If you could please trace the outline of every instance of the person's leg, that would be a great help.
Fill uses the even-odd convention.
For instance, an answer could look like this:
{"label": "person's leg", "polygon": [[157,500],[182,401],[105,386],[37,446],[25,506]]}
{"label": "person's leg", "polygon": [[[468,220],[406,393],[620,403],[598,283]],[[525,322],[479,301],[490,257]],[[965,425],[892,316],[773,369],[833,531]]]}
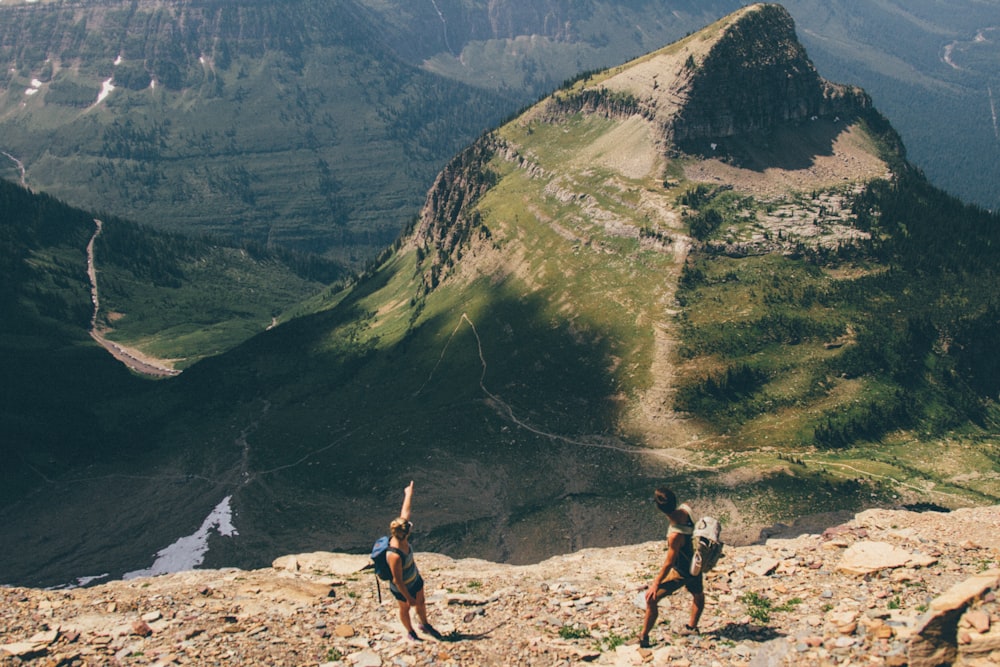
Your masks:
{"label": "person's leg", "polygon": [[416,602],[415,606],[420,622],[420,630],[436,639],[442,639],[440,632],[431,625],[428,619],[426,609],[426,600],[424,590],[421,588],[414,596]]}
{"label": "person's leg", "polygon": [[697,629],[700,618],[704,610],[705,602],[705,596],[703,592],[692,594],[692,603],[689,627],[693,629]]}
{"label": "person's leg", "polygon": [[415,599],[415,604],[414,606],[417,612],[421,625],[428,626],[430,625],[427,618],[425,594],[423,588],[414,595]]}
{"label": "person's leg", "polygon": [[404,600],[398,600],[399,610],[399,617],[404,627],[409,635],[414,636],[415,634],[412,624],[410,614],[410,605]]}
{"label": "person's leg", "polygon": [[667,594],[666,590],[661,587],[657,590],[657,594],[652,602],[647,600],[646,610],[642,630],[639,638],[641,645],[648,644],[648,637],[658,618],[658,604]]}

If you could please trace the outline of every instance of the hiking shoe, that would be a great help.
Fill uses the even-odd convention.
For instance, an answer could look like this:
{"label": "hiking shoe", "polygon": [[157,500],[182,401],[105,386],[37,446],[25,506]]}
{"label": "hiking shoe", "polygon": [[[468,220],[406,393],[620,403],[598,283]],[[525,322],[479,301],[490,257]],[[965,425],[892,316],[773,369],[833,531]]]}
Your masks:
{"label": "hiking shoe", "polygon": [[647,636],[646,638],[640,638],[638,643],[639,647],[645,649],[649,649],[651,645],[649,640]]}
{"label": "hiking shoe", "polygon": [[420,637],[417,635],[415,631],[409,631],[407,637],[409,641],[417,642],[422,641]]}
{"label": "hiking shoe", "polygon": [[677,635],[682,636],[691,636],[700,634],[697,626],[693,627],[686,624],[676,632]]}
{"label": "hiking shoe", "polygon": [[429,635],[438,640],[442,639],[441,633],[437,630],[430,624],[424,624],[419,626],[421,631]]}

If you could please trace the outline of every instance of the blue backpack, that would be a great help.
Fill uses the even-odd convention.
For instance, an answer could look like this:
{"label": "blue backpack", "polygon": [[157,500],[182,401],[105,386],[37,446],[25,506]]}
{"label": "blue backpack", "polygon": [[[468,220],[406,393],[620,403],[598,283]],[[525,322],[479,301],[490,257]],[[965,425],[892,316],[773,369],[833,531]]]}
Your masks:
{"label": "blue backpack", "polygon": [[381,604],[382,600],[381,591],[379,580],[392,581],[392,572],[390,567],[387,562],[386,555],[388,551],[392,551],[402,556],[402,553],[396,548],[389,546],[390,538],[387,536],[381,536],[374,544],[370,556],[372,563],[370,567],[372,567],[376,576],[376,581],[379,603]]}
{"label": "blue backpack", "polygon": [[374,544],[370,556],[373,563],[374,572],[378,579],[389,581],[392,579],[392,573],[386,559],[386,554],[389,549],[389,542],[390,538],[387,536],[381,536]]}

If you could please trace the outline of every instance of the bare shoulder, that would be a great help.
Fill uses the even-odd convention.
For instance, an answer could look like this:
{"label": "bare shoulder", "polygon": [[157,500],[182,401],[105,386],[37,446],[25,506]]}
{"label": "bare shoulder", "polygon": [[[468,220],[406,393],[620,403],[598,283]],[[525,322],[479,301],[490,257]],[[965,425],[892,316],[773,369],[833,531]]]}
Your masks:
{"label": "bare shoulder", "polygon": [[668,535],[668,546],[682,545],[687,536],[684,533],[671,531]]}

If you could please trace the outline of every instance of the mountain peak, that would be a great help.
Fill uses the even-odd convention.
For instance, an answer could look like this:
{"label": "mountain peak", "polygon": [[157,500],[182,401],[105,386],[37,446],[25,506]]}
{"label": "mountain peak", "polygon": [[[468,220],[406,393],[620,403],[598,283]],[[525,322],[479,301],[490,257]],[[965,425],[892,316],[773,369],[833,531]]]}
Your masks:
{"label": "mountain peak", "polygon": [[696,139],[729,137],[754,132],[771,130],[779,123],[852,112],[871,106],[870,99],[859,88],[834,84],[820,77],[796,36],[793,18],[782,6],[774,4],[755,4],[743,8],[676,43],[608,72],[606,78],[583,82],[582,91],[603,90],[630,98],[645,114],[655,119],[668,139],[678,143]]}

